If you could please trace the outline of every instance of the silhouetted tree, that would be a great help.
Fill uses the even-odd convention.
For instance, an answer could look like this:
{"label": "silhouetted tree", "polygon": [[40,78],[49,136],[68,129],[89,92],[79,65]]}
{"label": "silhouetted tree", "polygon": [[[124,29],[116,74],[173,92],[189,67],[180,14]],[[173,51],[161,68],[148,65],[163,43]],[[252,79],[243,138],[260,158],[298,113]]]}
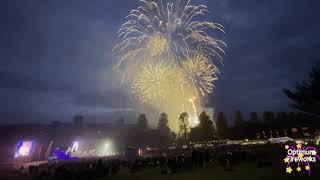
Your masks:
{"label": "silhouetted tree", "polygon": [[138,120],[136,126],[140,129],[147,130],[148,128],[148,121],[145,114],[140,114],[138,118]]}
{"label": "silhouetted tree", "polygon": [[265,123],[266,127],[268,127],[270,129],[276,129],[277,127],[275,120],[275,116],[273,112],[271,111],[265,111],[263,114],[263,122]]}
{"label": "silhouetted tree", "polygon": [[161,113],[160,116],[158,123],[158,129],[163,130],[169,130],[168,123],[168,115],[165,113]]}
{"label": "silhouetted tree", "polygon": [[240,111],[239,110],[235,112],[235,126],[234,130],[233,135],[238,138],[242,138],[244,134],[244,123],[245,125],[244,119]]}
{"label": "silhouetted tree", "polygon": [[282,129],[285,128],[291,128],[290,126],[288,114],[285,112],[278,112],[276,115],[276,117],[277,127]]}
{"label": "silhouetted tree", "polygon": [[188,137],[186,136],[188,136],[189,124],[189,116],[187,112],[183,112],[185,113],[180,114],[179,121],[179,134],[182,138],[183,137],[184,144],[186,142],[187,142]]}
{"label": "silhouetted tree", "polygon": [[129,131],[127,141],[128,139],[128,145],[137,146],[144,146],[149,144],[150,142],[150,137],[149,135],[150,133],[148,125],[148,121],[145,114],[140,114],[137,122],[131,130]]}
{"label": "silhouetted tree", "polygon": [[172,134],[168,125],[168,115],[166,113],[162,113],[160,116],[158,123],[157,132],[157,140],[156,140],[158,145],[166,146],[169,145],[172,140]]}
{"label": "silhouetted tree", "polygon": [[227,138],[228,134],[228,122],[226,117],[223,112],[220,112],[218,115],[216,124],[217,128],[217,133],[220,138]]}
{"label": "silhouetted tree", "polygon": [[80,115],[77,115],[73,117],[73,124],[78,127],[83,127],[84,125],[84,116]]}
{"label": "silhouetted tree", "polygon": [[309,76],[310,79],[306,81],[302,81],[301,83],[297,83],[294,90],[293,91],[287,90],[289,89],[284,89],[284,92],[289,98],[292,102],[292,107],[308,115],[320,118],[320,63],[313,67],[311,72]]}
{"label": "silhouetted tree", "polygon": [[211,121],[209,116],[204,112],[202,112],[199,117],[199,121],[200,121],[199,125],[197,127],[191,128],[190,133],[190,139],[193,141],[204,141],[211,140],[215,139],[215,130],[213,124],[213,122]]}
{"label": "silhouetted tree", "polygon": [[239,127],[243,126],[244,122],[244,119],[240,111],[238,111],[240,110],[236,111],[235,116],[235,126]]}
{"label": "silhouetted tree", "polygon": [[251,112],[250,115],[248,122],[245,123],[245,137],[250,139],[254,139],[256,138],[256,134],[262,131],[263,130],[263,126],[257,113],[255,112]]}
{"label": "silhouetted tree", "polygon": [[248,122],[252,123],[256,123],[260,121],[257,113],[255,112],[251,112],[250,115]]}

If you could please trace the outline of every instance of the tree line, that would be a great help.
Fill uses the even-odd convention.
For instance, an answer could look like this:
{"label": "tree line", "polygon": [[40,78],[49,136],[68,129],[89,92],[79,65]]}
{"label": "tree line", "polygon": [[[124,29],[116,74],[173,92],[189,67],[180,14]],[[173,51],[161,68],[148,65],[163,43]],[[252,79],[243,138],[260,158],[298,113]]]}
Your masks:
{"label": "tree line", "polygon": [[[137,146],[168,146],[174,143],[183,144],[187,144],[191,142],[199,142],[226,139],[265,139],[275,137],[284,137],[282,136],[299,137],[312,136],[315,131],[320,128],[320,63],[313,67],[308,80],[296,84],[293,90],[284,89],[283,92],[289,98],[291,105],[296,111],[294,112],[279,112],[265,111],[260,115],[256,112],[251,112],[246,118],[239,110],[235,112],[231,120],[223,112],[219,112],[216,117],[209,117],[204,111],[198,116],[199,124],[195,127],[190,127],[189,122],[189,114],[186,112],[181,113],[178,120],[179,126],[179,131],[175,133],[171,131],[168,125],[168,115],[165,113],[160,114],[157,127],[154,129],[150,128],[146,114],[140,114],[136,123],[128,130],[126,140],[126,145]],[[74,124],[81,129],[84,123],[83,116],[75,116],[74,120]],[[117,123],[124,124],[124,118]]]}
{"label": "tree line", "polygon": [[233,124],[230,124],[231,120],[222,112],[218,113],[217,117],[213,120],[203,111],[199,116],[199,124],[195,127],[189,127],[189,116],[187,112],[180,113],[179,122],[179,132],[176,134],[172,132],[168,126],[168,115],[164,113],[160,115],[157,128],[152,130],[148,126],[148,121],[144,113],[140,115],[137,123],[128,134],[128,143],[134,145],[158,145],[165,146],[173,143],[186,144],[193,141],[197,142],[221,139],[263,139],[275,137],[291,136],[292,137],[312,136],[312,134],[316,129],[320,127],[319,119],[320,117],[320,64],[318,64],[313,67],[308,80],[296,84],[294,90],[283,89],[283,90],[289,99],[293,108],[296,109],[296,112],[280,112],[264,111],[260,117],[257,112],[252,112],[249,114],[249,118],[244,118],[243,114],[239,111],[236,111],[234,115]]}

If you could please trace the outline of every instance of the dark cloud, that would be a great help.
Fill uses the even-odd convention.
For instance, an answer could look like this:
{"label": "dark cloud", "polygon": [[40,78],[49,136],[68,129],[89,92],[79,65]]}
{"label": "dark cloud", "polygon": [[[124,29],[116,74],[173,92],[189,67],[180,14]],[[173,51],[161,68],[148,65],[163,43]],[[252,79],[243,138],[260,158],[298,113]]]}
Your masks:
{"label": "dark cloud", "polygon": [[125,109],[129,109],[130,105],[128,101],[129,97],[126,92],[124,92],[120,89],[111,89],[106,91],[100,92],[95,92],[80,94],[80,95],[76,97],[75,102],[77,105],[83,106],[96,107],[100,108],[103,107],[107,107],[117,109],[121,109],[121,108]]}
{"label": "dark cloud", "polygon": [[[0,2],[0,90],[1,102],[0,123],[34,121],[67,120],[77,113],[89,114],[93,116],[102,117],[106,114],[116,112],[130,110],[132,105],[127,91],[120,90],[116,74],[111,70],[116,60],[111,51],[116,41],[116,31],[123,21],[126,14],[136,5],[136,1],[130,0],[99,0],[87,1],[77,0],[65,1],[61,0],[53,1],[36,0],[32,1],[5,0]],[[290,88],[295,82],[305,79],[311,66],[320,59],[319,40],[320,24],[318,23],[320,15],[317,9],[320,5],[319,1],[284,0],[257,1],[251,0],[232,1],[228,0],[193,0],[208,5],[211,11],[208,19],[221,23],[225,26],[226,34],[216,34],[227,42],[228,46],[224,63],[221,67],[221,74],[214,93],[208,100],[208,105],[214,106],[220,111],[225,111],[230,115],[236,110],[240,109],[244,112],[269,110],[280,111],[289,111],[286,97],[282,93],[282,88]]]}
{"label": "dark cloud", "polygon": [[256,111],[260,112],[265,110],[284,111],[290,111],[287,99],[282,92],[282,88],[289,88],[293,86],[295,82],[306,78],[309,70],[314,63],[320,59],[319,49],[320,45],[318,40],[320,27],[318,20],[320,16],[316,9],[320,3],[315,1],[304,2],[300,1],[275,1],[275,0],[259,2],[247,0],[241,1],[216,1],[216,7],[213,11],[213,16],[224,24],[227,32],[226,39],[229,45],[228,52],[225,63],[223,67],[221,78],[216,85],[216,90],[211,104],[215,105],[220,110],[227,111],[230,116],[235,110],[239,109],[247,113],[251,111]]}

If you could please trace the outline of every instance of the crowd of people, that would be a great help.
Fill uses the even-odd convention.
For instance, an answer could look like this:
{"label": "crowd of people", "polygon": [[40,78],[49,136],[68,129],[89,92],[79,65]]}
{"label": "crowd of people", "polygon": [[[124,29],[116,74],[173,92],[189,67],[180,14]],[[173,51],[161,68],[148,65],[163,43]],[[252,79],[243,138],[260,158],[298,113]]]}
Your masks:
{"label": "crowd of people", "polygon": [[100,158],[99,159],[93,158],[86,159],[82,159],[67,161],[59,161],[49,162],[45,164],[42,164],[38,166],[29,166],[26,170],[22,167],[20,170],[21,175],[25,176],[26,178],[30,178],[38,180],[46,179],[48,177],[61,180],[66,179],[93,179],[112,175],[117,173],[120,167],[121,161],[116,159]]}
{"label": "crowd of people", "polygon": [[34,179],[38,180],[49,179],[57,179],[61,180],[66,179],[70,180],[71,179],[98,179],[104,177],[113,176],[119,173],[120,169],[128,169],[130,173],[136,173],[145,170],[145,169],[156,168],[160,169],[160,174],[170,174],[188,171],[193,169],[202,168],[211,168],[219,166],[225,167],[226,170],[232,170],[233,166],[240,162],[249,161],[254,161],[261,157],[256,154],[251,153],[250,150],[244,150],[239,147],[222,147],[213,149],[211,148],[203,148],[184,150],[157,151],[152,153],[145,153],[133,160],[129,160],[122,156],[115,157],[95,158],[86,158],[68,161],[54,161],[43,164],[37,166],[21,167],[17,173],[19,177],[23,177],[23,179]]}

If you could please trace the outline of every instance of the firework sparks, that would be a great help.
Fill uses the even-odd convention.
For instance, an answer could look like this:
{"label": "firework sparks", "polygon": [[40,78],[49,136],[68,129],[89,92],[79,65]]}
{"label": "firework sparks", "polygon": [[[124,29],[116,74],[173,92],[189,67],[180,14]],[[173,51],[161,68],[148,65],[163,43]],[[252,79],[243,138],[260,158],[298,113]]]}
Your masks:
{"label": "firework sparks", "polygon": [[161,53],[165,51],[167,47],[167,40],[160,35],[157,35],[153,37],[148,44],[149,51],[151,55],[151,57],[158,57],[162,54]]}
{"label": "firework sparks", "polygon": [[[223,25],[213,22],[205,21],[203,17],[209,12],[207,6],[203,5],[193,5],[190,0],[139,0],[139,6],[131,11],[126,18],[127,20],[119,29],[118,34],[120,42],[112,49],[120,55],[120,59],[114,69],[116,70],[122,67],[124,80],[132,87],[134,95],[145,104],[160,104],[160,111],[168,110],[177,113],[180,111],[179,107],[185,108],[184,111],[193,112],[195,118],[202,98],[213,92],[214,82],[217,78],[218,70],[214,60],[218,59],[221,63],[223,59],[225,43],[214,36],[215,32],[224,32]],[[194,97],[190,102],[190,97]]]}
{"label": "firework sparks", "polygon": [[199,94],[203,96],[205,96],[210,93],[212,93],[214,86],[214,81],[218,79],[217,75],[218,71],[218,69],[215,65],[210,62],[206,56],[199,54],[198,54],[191,58],[189,58],[184,62],[183,63],[183,68],[188,80],[189,80],[191,85],[194,87],[196,95],[198,96]]}
{"label": "firework sparks", "polygon": [[186,1],[176,0],[166,0],[152,1],[140,0],[138,8],[131,11],[127,17],[127,21],[123,24],[118,32],[119,36],[122,40],[119,44],[115,46],[114,50],[119,52],[122,56],[119,63],[115,68],[116,69],[125,61],[132,59],[138,61],[143,58],[134,58],[143,56],[147,54],[146,51],[150,51],[153,56],[159,55],[161,51],[165,53],[170,57],[166,59],[176,61],[177,64],[182,61],[191,54],[199,53],[207,55],[210,61],[212,57],[216,57],[221,60],[224,53],[223,46],[225,46],[224,42],[214,37],[211,32],[213,30],[224,32],[223,26],[217,23],[205,21],[195,20],[199,17],[204,16],[209,12],[207,6],[203,5],[191,5],[190,0]]}
{"label": "firework sparks", "polygon": [[171,65],[166,64],[162,61],[155,63],[153,63],[143,68],[142,72],[138,75],[136,77],[133,83],[133,93],[139,97],[142,102],[156,102],[158,103],[167,99],[170,95],[175,94],[181,94],[181,85],[183,82],[183,77],[179,69],[174,66],[169,66]]}

